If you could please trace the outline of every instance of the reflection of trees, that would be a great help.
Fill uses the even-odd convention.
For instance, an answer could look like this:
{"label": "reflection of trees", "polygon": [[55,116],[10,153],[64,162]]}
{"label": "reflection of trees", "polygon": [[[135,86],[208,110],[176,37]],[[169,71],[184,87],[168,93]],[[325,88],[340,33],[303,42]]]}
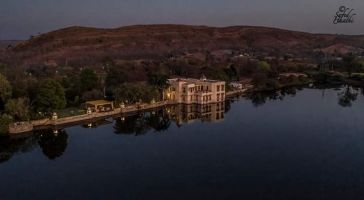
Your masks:
{"label": "reflection of trees", "polygon": [[296,94],[298,90],[302,90],[302,88],[290,87],[285,87],[287,88],[282,88],[281,90],[261,92],[252,93],[251,95],[247,97],[248,100],[252,100],[251,101],[255,108],[263,105],[265,104],[267,100],[281,100],[281,101],[286,97],[284,96],[289,96],[294,97]]}
{"label": "reflection of trees", "polygon": [[338,94],[338,103],[343,107],[351,107],[353,102],[357,99],[358,94],[358,90],[357,88],[353,88],[348,85],[344,90],[345,91],[340,91]]}
{"label": "reflection of trees", "polygon": [[227,99],[225,102],[225,113],[228,113],[230,111],[231,107],[231,104],[235,101]]}
{"label": "reflection of trees", "polygon": [[262,93],[255,93],[251,95],[250,98],[254,107],[258,107],[265,104],[267,99],[267,98],[266,94]]}
{"label": "reflection of trees", "polygon": [[118,134],[128,134],[141,135],[146,134],[149,130],[153,129],[156,132],[161,132],[166,131],[170,127],[171,123],[169,116],[165,113],[164,114],[164,110],[160,110],[150,113],[144,113],[136,115],[125,117],[123,121],[121,118],[117,118],[115,125],[114,124],[115,133]]}
{"label": "reflection of trees", "polygon": [[67,133],[63,130],[58,132],[58,135],[54,135],[53,130],[44,130],[33,134],[27,137],[23,138],[14,139],[7,137],[0,138],[0,163],[10,160],[12,156],[18,153],[24,153],[29,152],[35,148],[39,145],[43,152],[48,158],[53,160],[63,155],[64,152],[67,147],[67,141],[68,137]]}
{"label": "reflection of trees", "polygon": [[114,126],[115,132],[117,134],[127,134],[142,135],[148,132],[150,129],[149,125],[147,123],[145,116],[145,114],[139,114],[137,115],[136,115],[125,117],[125,120],[121,120],[121,118],[117,118],[116,122]]}
{"label": "reflection of trees", "polygon": [[38,143],[41,148],[44,155],[48,157],[49,159],[53,160],[57,158],[62,156],[64,152],[67,147],[68,143],[67,144],[68,137],[67,133],[63,130],[58,131],[58,135],[55,135],[52,130],[46,130],[39,132],[39,136]]}
{"label": "reflection of trees", "polygon": [[146,117],[149,125],[156,131],[154,132],[162,132],[168,130],[171,124],[171,122],[168,115],[164,113],[164,110],[160,110],[153,113]]}
{"label": "reflection of trees", "polygon": [[280,89],[281,96],[283,96],[283,98],[287,95],[292,96],[290,97],[294,97],[297,93],[297,88],[293,87],[289,87],[285,88],[284,87],[281,91]]}
{"label": "reflection of trees", "polygon": [[8,137],[3,137],[1,138],[0,139],[0,163],[5,162],[11,159],[11,157],[18,153],[25,153],[30,151],[34,149],[35,146],[37,146],[36,140],[32,137],[16,139],[12,139]]}

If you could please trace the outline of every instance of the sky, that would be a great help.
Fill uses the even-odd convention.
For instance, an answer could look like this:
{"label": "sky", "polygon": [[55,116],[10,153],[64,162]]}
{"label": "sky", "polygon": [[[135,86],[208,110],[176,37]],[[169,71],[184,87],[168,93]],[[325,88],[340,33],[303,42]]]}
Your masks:
{"label": "sky", "polygon": [[[364,0],[358,0],[269,0],[154,0],[0,0],[0,40],[19,39],[28,39],[30,35],[34,35],[72,26],[82,26],[104,28],[116,28],[124,26],[139,24],[177,24],[200,25],[219,27],[242,25],[262,26],[315,33],[360,34],[364,34]],[[352,9],[355,14],[353,23],[333,24],[334,17],[340,6]]]}

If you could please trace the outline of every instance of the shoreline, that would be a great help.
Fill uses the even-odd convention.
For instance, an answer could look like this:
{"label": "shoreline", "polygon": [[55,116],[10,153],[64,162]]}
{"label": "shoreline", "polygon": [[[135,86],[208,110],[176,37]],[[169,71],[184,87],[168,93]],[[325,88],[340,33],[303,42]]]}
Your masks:
{"label": "shoreline", "polygon": [[[41,127],[45,127],[49,128],[53,127],[66,126],[72,124],[78,124],[83,122],[87,122],[99,119],[117,116],[122,115],[131,115],[136,114],[140,112],[145,112],[164,107],[168,105],[174,105],[179,103],[172,101],[166,101],[162,102],[157,102],[153,104],[141,104],[139,109],[137,106],[132,106],[121,108],[116,108],[112,111],[100,113],[90,113],[82,115],[56,119],[50,119],[34,120],[26,122],[20,122],[18,125],[14,124],[9,124],[9,131],[6,135],[15,135],[27,133],[40,128]],[[264,92],[278,90],[288,87],[302,86],[304,85],[318,83],[320,83],[310,78],[308,81],[300,83],[288,84],[273,88],[247,88],[236,90],[226,92],[225,100],[230,97],[241,96],[251,94],[257,92]],[[364,83],[358,81],[345,79],[341,81],[328,83],[323,84],[338,84],[342,85],[345,84],[357,86],[364,86]],[[219,103],[217,102],[210,102],[213,103]]]}
{"label": "shoreline", "polygon": [[[137,114],[141,112],[145,112],[158,110],[164,108],[169,105],[174,105],[179,104],[174,101],[164,101],[162,102],[158,102],[151,104],[143,104],[139,106],[134,105],[122,108],[115,108],[113,111],[98,113],[95,112],[76,116],[62,118],[35,120],[27,122],[19,122],[19,124],[15,123],[9,125],[9,130],[7,134],[4,134],[4,136],[9,135],[17,135],[29,133],[35,130],[40,130],[46,128],[55,128],[68,127],[69,125],[73,125],[83,123],[89,123],[92,121],[113,117],[118,117],[116,116],[125,117]],[[225,102],[225,100],[218,102],[211,102],[207,104],[209,104]],[[237,94],[237,92],[241,93],[241,91],[237,91],[228,95],[233,95]]]}

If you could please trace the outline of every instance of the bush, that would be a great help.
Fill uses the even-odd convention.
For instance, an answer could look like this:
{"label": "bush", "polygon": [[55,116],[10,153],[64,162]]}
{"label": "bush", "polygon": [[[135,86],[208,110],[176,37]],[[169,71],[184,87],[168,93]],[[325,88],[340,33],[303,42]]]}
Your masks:
{"label": "bush", "polygon": [[299,76],[298,77],[298,81],[303,82],[305,82],[309,79],[305,76],[301,75]]}
{"label": "bush", "polygon": [[332,79],[332,74],[330,73],[326,73],[322,72],[322,73],[315,74],[313,77],[316,81],[321,82],[330,82],[331,77]]}
{"label": "bush", "polygon": [[274,89],[279,88],[279,85],[277,81],[269,79],[266,83],[266,87]]}
{"label": "bush", "polygon": [[355,74],[349,77],[349,78],[356,81],[362,81],[363,80],[363,76],[359,74]]}
{"label": "bush", "polygon": [[279,77],[279,73],[276,71],[271,71],[267,73],[269,79],[277,79]]}
{"label": "bush", "polygon": [[256,87],[265,86],[266,83],[268,79],[267,75],[263,73],[256,73],[258,74],[254,74],[252,77],[252,79],[251,84],[255,86]]}
{"label": "bush", "polygon": [[331,79],[333,81],[339,82],[340,81],[344,80],[345,77],[341,74],[336,74],[332,76]]}

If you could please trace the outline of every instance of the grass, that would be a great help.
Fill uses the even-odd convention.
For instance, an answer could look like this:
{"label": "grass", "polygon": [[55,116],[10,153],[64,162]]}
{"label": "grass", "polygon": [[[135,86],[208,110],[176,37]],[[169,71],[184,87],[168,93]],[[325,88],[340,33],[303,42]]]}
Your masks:
{"label": "grass", "polygon": [[54,111],[57,113],[58,117],[58,118],[62,118],[74,116],[86,114],[86,110],[83,110],[77,107],[71,107],[69,108],[68,108],[60,110]]}

